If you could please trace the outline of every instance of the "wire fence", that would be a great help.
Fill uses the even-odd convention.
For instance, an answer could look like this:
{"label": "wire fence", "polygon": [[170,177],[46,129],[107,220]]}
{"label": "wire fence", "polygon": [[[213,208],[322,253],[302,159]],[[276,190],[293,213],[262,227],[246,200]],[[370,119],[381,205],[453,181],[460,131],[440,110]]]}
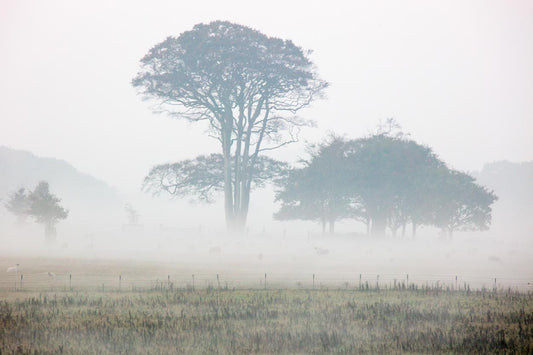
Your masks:
{"label": "wire fence", "polygon": [[522,292],[533,292],[533,280],[501,276],[490,277],[477,275],[427,274],[381,274],[373,273],[333,274],[306,273],[294,274],[270,272],[263,273],[242,271],[235,275],[229,275],[213,273],[181,274],[174,273],[151,275],[119,274],[85,274],[44,272],[40,273],[13,273],[3,277],[0,281],[0,290],[7,291],[128,291],[163,290],[239,289],[344,289],[367,290],[412,289],[427,288],[452,291],[471,290],[510,290]]}

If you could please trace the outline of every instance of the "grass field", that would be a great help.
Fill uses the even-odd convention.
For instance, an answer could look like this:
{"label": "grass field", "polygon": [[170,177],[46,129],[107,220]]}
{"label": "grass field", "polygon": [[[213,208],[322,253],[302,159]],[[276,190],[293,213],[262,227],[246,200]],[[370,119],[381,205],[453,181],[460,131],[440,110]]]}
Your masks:
{"label": "grass field", "polygon": [[[488,284],[487,288],[471,286],[453,279],[419,283],[416,278],[387,280],[382,274],[378,290],[376,275],[364,277],[359,284],[358,274],[345,273],[338,279],[322,265],[315,282],[311,269],[298,274],[292,269],[270,269],[266,286],[259,266],[246,268],[213,262],[181,263],[94,259],[28,258],[0,258],[0,269],[19,263],[23,269],[16,273],[0,272],[0,353],[86,354],[135,353],[141,354],[198,353],[448,353],[533,353],[533,292]],[[192,284],[192,273],[195,277],[196,287]],[[344,279],[345,275],[352,276],[352,280]]]}
{"label": "grass field", "polygon": [[5,292],[0,307],[0,353],[155,353],[322,353],[326,352],[345,353],[531,353],[533,349],[533,295],[513,292],[473,291],[443,291],[438,289],[354,290],[220,290],[208,288],[201,290],[163,290],[92,292]]}

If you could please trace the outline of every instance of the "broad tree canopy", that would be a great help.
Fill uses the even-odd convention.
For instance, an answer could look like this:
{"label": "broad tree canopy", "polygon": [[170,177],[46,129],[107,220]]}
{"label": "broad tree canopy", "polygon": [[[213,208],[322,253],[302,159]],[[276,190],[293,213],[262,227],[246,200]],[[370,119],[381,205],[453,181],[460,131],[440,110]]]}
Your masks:
{"label": "broad tree canopy", "polygon": [[220,142],[222,150],[225,206],[226,218],[229,227],[233,226],[240,230],[244,226],[249,204],[249,193],[258,157],[262,151],[271,150],[295,141],[298,127],[309,123],[293,115],[306,106],[326,88],[327,83],[318,77],[309,56],[309,52],[305,52],[291,41],[269,37],[251,28],[223,21],[217,21],[207,24],[200,24],[176,37],[170,37],[153,47],[141,61],[141,70],[131,83],[146,97],[157,101],[157,111],[165,112],[174,117],[208,122],[208,133]]}
{"label": "broad tree canopy", "polygon": [[486,230],[491,223],[491,205],[496,199],[494,193],[476,183],[470,175],[448,168],[430,148],[419,144],[403,135],[392,135],[388,131],[367,137],[348,141],[337,138],[323,144],[302,169],[292,169],[288,177],[280,181],[281,190],[277,192],[277,198],[282,204],[280,210],[274,215],[278,219],[300,219],[329,221],[331,226],[336,219],[351,217],[364,220],[374,236],[384,235],[387,227],[395,234],[400,226],[404,232],[407,222],[412,224],[414,234],[418,225],[431,225],[443,229],[450,235],[455,230]]}
{"label": "broad tree canopy", "polygon": [[359,198],[372,221],[372,235],[381,235],[385,233],[385,229],[388,225],[394,231],[409,221],[420,223],[427,219],[426,210],[427,203],[432,199],[433,191],[437,171],[445,166],[429,148],[419,144],[405,137],[397,137],[386,134],[377,134],[372,136],[351,141],[348,145],[346,166],[348,178],[347,184]]}

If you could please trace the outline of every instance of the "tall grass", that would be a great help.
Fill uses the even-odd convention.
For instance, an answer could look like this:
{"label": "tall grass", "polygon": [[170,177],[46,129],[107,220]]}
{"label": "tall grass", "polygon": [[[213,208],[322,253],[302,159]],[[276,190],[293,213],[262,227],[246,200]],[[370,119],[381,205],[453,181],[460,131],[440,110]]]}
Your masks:
{"label": "tall grass", "polygon": [[211,288],[199,290],[157,290],[106,292],[21,293],[22,298],[0,302],[0,353],[175,353],[351,353],[531,353],[533,349],[533,294],[508,291],[450,291],[440,288],[400,288],[384,290],[363,289],[357,290],[342,289],[290,290],[228,290]]}

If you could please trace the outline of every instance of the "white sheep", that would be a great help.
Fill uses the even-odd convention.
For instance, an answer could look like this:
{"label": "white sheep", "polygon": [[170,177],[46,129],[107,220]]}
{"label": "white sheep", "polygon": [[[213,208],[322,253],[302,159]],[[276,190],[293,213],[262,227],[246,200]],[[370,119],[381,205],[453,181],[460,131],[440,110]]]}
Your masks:
{"label": "white sheep", "polygon": [[325,255],[329,254],[329,250],[324,248],[318,247],[316,247],[314,248],[317,254],[320,255]]}
{"label": "white sheep", "polygon": [[7,273],[11,273],[13,272],[15,273],[19,271],[19,264],[16,264],[16,266],[12,266],[8,267],[6,271]]}

